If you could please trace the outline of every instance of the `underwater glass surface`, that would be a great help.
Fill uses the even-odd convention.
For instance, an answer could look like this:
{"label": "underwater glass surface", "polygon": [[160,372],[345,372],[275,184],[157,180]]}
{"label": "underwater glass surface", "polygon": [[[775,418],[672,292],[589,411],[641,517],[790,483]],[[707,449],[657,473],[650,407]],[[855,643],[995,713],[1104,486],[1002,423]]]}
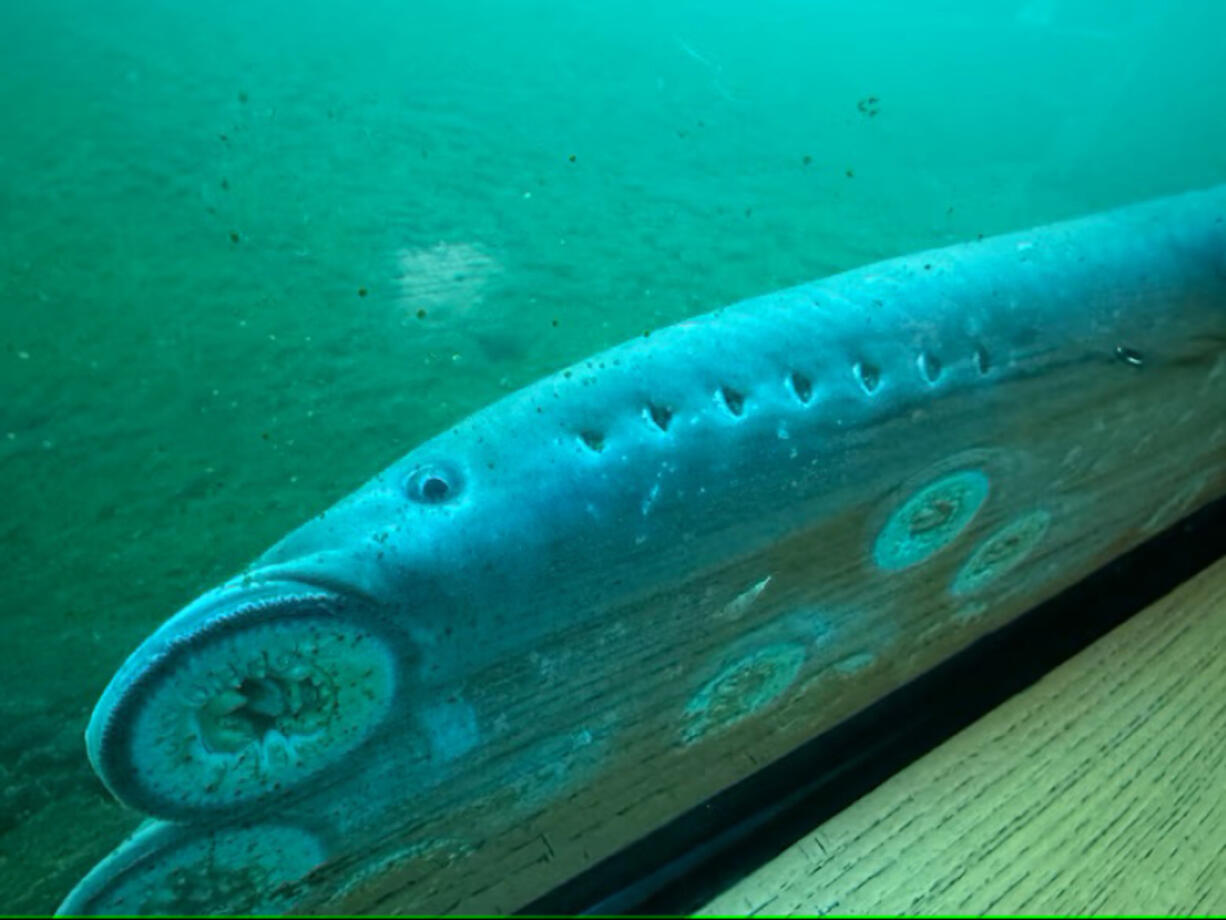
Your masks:
{"label": "underwater glass surface", "polygon": [[[90,710],[124,658],[165,619],[418,444],[499,397],[588,354],[720,305],[881,259],[1226,181],[1226,6],[1214,0],[1117,0],[645,2],[334,2],[143,0],[43,0],[0,4],[0,465],[4,472],[0,669],[0,902],[15,912],[47,912],[142,820],[106,791],[87,762],[83,735]],[[263,676],[247,690],[255,714],[295,688]],[[209,729],[220,748],[231,743],[221,719]],[[794,672],[785,654],[771,674]]]}

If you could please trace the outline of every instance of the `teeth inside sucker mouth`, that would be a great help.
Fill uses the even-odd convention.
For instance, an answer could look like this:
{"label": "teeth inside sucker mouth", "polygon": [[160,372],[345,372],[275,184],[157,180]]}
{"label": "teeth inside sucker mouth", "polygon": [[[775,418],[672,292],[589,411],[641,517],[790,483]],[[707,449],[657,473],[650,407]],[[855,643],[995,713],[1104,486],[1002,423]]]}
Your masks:
{"label": "teeth inside sucker mouth", "polygon": [[108,722],[96,759],[106,784],[127,804],[153,815],[181,819],[243,806],[292,789],[347,756],[385,720],[395,688],[397,664],[390,645],[369,628],[335,615],[319,598],[292,598],[244,607],[177,641],[130,682],[115,705],[102,715]]}
{"label": "teeth inside sucker mouth", "polygon": [[281,656],[279,661],[270,664],[266,658],[251,662],[246,676],[229,682],[229,686],[217,692],[199,691],[192,699],[205,698],[195,714],[201,742],[208,751],[234,753],[252,744],[291,744],[294,738],[313,735],[324,730],[340,716],[335,672]]}

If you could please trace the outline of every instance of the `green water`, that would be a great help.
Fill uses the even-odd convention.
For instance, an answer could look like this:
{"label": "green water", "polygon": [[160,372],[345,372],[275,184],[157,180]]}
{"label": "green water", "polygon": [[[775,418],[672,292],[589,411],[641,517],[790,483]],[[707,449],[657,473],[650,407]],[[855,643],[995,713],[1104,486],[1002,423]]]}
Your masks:
{"label": "green water", "polygon": [[0,466],[4,474],[0,779],[0,902],[15,911],[45,912],[138,821],[113,803],[87,766],[81,735],[90,707],[121,659],[163,618],[420,441],[506,392],[588,353],[699,311],[889,256],[1226,181],[1226,5],[1216,0],[1071,0],[788,2],[341,2],[11,0],[0,6]]}

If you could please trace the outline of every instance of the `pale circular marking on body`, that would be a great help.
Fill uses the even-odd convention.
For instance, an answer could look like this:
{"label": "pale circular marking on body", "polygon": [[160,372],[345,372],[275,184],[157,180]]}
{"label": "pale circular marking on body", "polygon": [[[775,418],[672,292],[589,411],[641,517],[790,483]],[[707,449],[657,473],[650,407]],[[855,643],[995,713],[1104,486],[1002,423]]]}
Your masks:
{"label": "pale circular marking on body", "polygon": [[979,592],[1020,565],[1041,541],[1047,532],[1052,514],[1042,508],[1021,515],[988,536],[979,544],[955,577],[950,589],[952,595],[961,596]]}
{"label": "pale circular marking on body", "polygon": [[692,744],[711,732],[727,728],[758,712],[781,695],[794,681],[806,657],[804,644],[790,642],[767,646],[738,659],[701,687],[684,709],[681,737],[684,744]]}
{"label": "pale circular marking on body", "polygon": [[989,478],[978,469],[965,469],[944,476],[921,488],[893,512],[880,532],[874,545],[873,558],[878,566],[887,570],[901,570],[925,561],[955,540],[973,519],[987,497],[989,490]]}

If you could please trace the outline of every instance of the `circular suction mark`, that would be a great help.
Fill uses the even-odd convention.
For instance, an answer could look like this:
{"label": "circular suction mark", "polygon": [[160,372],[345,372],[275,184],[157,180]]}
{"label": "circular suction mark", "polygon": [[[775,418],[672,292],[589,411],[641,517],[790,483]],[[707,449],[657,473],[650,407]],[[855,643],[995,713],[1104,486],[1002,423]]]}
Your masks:
{"label": "circular suction mark", "polygon": [[686,706],[681,737],[684,744],[693,744],[711,731],[729,727],[757,712],[782,694],[794,681],[805,658],[805,647],[796,643],[782,643],[761,649],[734,662],[701,688]]}
{"label": "circular suction mark", "polygon": [[988,536],[975,550],[954,579],[950,591],[955,596],[971,594],[979,591],[1020,565],[1045,535],[1051,519],[1050,513],[1040,509],[1023,515]]}
{"label": "circular suction mark", "polygon": [[955,540],[973,518],[986,498],[989,490],[989,477],[977,470],[963,470],[945,476],[922,488],[893,513],[878,536],[873,553],[876,564],[884,570],[901,570],[924,561]]}
{"label": "circular suction mark", "polygon": [[94,715],[106,723],[92,758],[107,786],[126,804],[151,814],[173,818],[194,817],[233,809],[290,789],[344,757],[369,735],[386,715],[394,691],[396,666],[390,647],[363,628],[317,615],[290,615],[244,625],[228,620],[189,637],[138,675],[110,710]]}
{"label": "circular suction mark", "polygon": [[324,845],[306,830],[284,824],[268,824],[207,830],[157,823],[141,829],[120,849],[96,866],[67,897],[56,914],[200,916],[206,914],[279,914],[294,906],[281,887],[298,880],[325,859]]}
{"label": "circular suction mark", "polygon": [[203,830],[194,827],[156,822],[143,827],[89,873],[66,898],[56,915],[165,915],[174,916],[282,913],[293,907],[293,900],[282,887],[303,877],[326,858],[324,846],[313,834],[291,825],[271,824]]}

